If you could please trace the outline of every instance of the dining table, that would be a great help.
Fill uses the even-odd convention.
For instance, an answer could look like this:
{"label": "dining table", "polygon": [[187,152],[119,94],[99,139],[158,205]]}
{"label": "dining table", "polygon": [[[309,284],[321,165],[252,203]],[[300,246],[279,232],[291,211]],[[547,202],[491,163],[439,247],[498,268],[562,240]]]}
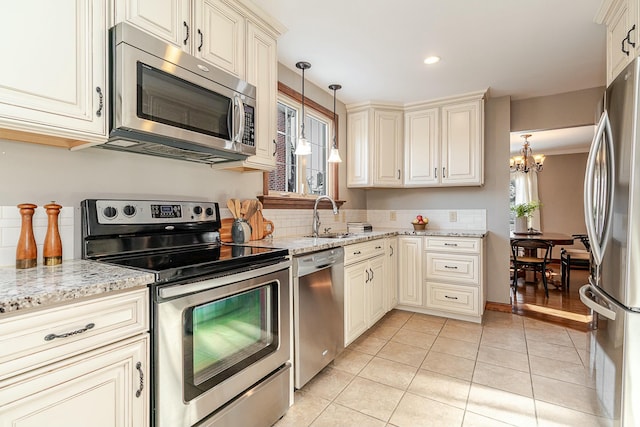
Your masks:
{"label": "dining table", "polygon": [[[574,237],[568,234],[553,232],[543,232],[521,233],[516,233],[512,231],[510,234],[510,242],[523,239],[532,240],[543,240],[551,242],[552,247],[551,252],[556,245],[572,245],[574,242]],[[526,253],[530,256],[536,256],[536,253]],[[548,256],[552,260],[552,251]],[[524,280],[528,281],[527,278]]]}

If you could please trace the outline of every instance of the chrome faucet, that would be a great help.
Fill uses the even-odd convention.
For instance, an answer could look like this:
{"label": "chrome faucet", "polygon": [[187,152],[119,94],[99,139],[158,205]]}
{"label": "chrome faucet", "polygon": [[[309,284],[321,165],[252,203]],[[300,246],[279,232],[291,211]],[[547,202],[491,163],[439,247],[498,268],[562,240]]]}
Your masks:
{"label": "chrome faucet", "polygon": [[317,209],[318,203],[323,199],[327,199],[332,203],[334,216],[338,214],[338,208],[335,202],[331,197],[324,195],[317,197],[314,205],[313,216],[313,222],[312,229],[314,237],[318,237],[318,231],[320,227],[320,222],[319,215]]}

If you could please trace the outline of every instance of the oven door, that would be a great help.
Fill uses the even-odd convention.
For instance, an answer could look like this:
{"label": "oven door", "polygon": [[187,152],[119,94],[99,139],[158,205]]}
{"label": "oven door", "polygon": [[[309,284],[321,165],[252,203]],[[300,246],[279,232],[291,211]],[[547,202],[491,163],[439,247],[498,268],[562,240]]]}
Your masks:
{"label": "oven door", "polygon": [[156,292],[153,336],[154,340],[154,426],[159,427],[192,426],[217,410],[283,366],[290,358],[290,327],[291,305],[289,285],[290,261],[204,281],[159,287]]}

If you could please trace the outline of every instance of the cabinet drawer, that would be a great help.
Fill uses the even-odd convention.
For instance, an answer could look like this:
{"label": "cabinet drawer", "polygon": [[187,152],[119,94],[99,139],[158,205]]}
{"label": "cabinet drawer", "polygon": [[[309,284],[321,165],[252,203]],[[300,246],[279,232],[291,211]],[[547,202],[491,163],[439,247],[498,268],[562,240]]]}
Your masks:
{"label": "cabinet drawer", "polygon": [[426,276],[427,280],[442,280],[458,284],[479,285],[479,255],[469,255],[442,253],[432,253],[426,252],[425,263],[426,261]]}
{"label": "cabinet drawer", "polygon": [[427,299],[426,303],[428,308],[470,315],[479,315],[478,289],[473,287],[444,284],[427,282]]}
{"label": "cabinet drawer", "polygon": [[351,264],[356,262],[374,257],[380,255],[384,255],[385,249],[384,238],[371,241],[344,246],[345,256],[345,265]]}
{"label": "cabinet drawer", "polygon": [[477,238],[455,237],[441,237],[429,236],[425,238],[425,251],[434,250],[451,252],[480,253],[481,239]]}
{"label": "cabinet drawer", "polygon": [[137,290],[56,307],[49,309],[28,312],[0,320],[0,380],[89,350],[94,349],[148,330],[148,288]]}

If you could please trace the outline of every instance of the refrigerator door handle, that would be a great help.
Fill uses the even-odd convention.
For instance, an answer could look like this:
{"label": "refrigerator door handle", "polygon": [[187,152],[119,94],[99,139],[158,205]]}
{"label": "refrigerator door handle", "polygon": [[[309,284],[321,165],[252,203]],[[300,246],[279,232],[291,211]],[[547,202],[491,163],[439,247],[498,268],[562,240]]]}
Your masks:
{"label": "refrigerator door handle", "polygon": [[[598,124],[590,150],[587,162],[584,185],[584,205],[586,226],[594,262],[599,266],[602,262],[611,231],[611,219],[613,212],[613,182],[615,175],[613,139],[610,122],[606,109],[602,114]],[[605,176],[598,176],[597,184],[595,179],[596,167],[601,175],[605,171]],[[607,168],[601,171],[602,161]],[[597,189],[597,200],[594,200],[594,193]],[[594,216],[594,209],[598,210]],[[601,149],[605,150],[603,155]]]}
{"label": "refrigerator door handle", "polygon": [[612,321],[616,319],[616,312],[598,303],[591,298],[590,295],[597,295],[604,298],[600,293],[595,290],[592,285],[588,284],[584,284],[579,290],[580,300],[589,308]]}

